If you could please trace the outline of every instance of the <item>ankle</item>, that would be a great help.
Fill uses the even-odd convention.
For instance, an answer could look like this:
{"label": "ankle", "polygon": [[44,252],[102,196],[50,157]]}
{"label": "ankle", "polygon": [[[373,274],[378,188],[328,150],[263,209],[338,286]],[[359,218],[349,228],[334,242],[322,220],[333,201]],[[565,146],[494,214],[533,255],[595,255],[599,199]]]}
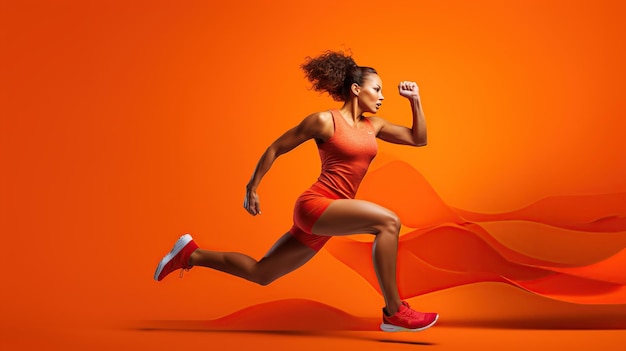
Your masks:
{"label": "ankle", "polygon": [[197,264],[199,257],[199,248],[197,248],[191,253],[187,261],[188,266],[194,266]]}
{"label": "ankle", "polygon": [[383,308],[384,313],[388,316],[391,316],[398,312],[399,306],[400,305],[394,304],[386,304],[388,305]]}

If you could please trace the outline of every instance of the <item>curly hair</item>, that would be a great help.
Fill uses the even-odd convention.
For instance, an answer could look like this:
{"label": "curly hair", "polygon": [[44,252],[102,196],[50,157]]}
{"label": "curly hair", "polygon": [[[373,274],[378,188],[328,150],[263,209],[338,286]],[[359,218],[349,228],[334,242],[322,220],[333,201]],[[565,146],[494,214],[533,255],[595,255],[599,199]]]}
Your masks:
{"label": "curly hair", "polygon": [[377,74],[376,70],[370,67],[358,66],[351,56],[340,52],[327,51],[314,58],[307,57],[301,67],[305,73],[306,78],[312,83],[313,90],[323,92],[327,92],[335,101],[347,101],[351,96],[351,87],[354,83],[361,85],[365,77],[370,74]]}

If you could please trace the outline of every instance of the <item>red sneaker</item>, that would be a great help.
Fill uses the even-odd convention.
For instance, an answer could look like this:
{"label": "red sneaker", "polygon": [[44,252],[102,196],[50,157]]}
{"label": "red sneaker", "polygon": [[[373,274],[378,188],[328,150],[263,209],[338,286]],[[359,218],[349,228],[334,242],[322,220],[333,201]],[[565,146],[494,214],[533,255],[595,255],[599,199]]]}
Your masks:
{"label": "red sneaker", "polygon": [[159,263],[154,275],[154,280],[160,281],[173,271],[180,269],[190,270],[193,267],[188,263],[191,255],[198,247],[189,234],[185,234],[179,238],[172,249]]}
{"label": "red sneaker", "polygon": [[438,319],[438,314],[434,313],[423,313],[412,310],[407,302],[402,301],[402,304],[394,315],[388,317],[383,309],[383,322],[380,326],[381,330],[388,332],[408,331],[412,332],[424,330],[434,325]]}

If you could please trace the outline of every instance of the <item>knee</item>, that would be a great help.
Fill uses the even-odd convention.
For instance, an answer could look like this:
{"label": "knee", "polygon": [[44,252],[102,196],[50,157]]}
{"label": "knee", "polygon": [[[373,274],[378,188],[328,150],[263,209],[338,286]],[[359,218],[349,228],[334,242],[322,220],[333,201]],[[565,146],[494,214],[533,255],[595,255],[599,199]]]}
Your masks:
{"label": "knee", "polygon": [[401,227],[401,222],[399,217],[395,213],[391,211],[387,211],[381,218],[379,225],[378,224],[379,229],[379,233],[387,233],[396,235],[400,235],[399,234]]}
{"label": "knee", "polygon": [[262,286],[266,286],[272,283],[275,279],[260,279],[256,281],[256,283]]}
{"label": "knee", "polygon": [[272,274],[259,274],[254,278],[254,282],[262,286],[266,286],[270,284],[275,281],[278,277]]}

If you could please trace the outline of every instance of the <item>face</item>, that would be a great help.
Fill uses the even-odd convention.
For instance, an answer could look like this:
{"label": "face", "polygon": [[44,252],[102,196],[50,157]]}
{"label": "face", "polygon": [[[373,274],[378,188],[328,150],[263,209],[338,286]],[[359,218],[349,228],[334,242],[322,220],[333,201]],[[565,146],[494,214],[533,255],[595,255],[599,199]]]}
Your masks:
{"label": "face", "polygon": [[372,73],[364,77],[362,84],[358,88],[358,93],[357,98],[359,107],[363,112],[376,113],[380,107],[384,98],[382,94],[382,81],[378,75]]}

